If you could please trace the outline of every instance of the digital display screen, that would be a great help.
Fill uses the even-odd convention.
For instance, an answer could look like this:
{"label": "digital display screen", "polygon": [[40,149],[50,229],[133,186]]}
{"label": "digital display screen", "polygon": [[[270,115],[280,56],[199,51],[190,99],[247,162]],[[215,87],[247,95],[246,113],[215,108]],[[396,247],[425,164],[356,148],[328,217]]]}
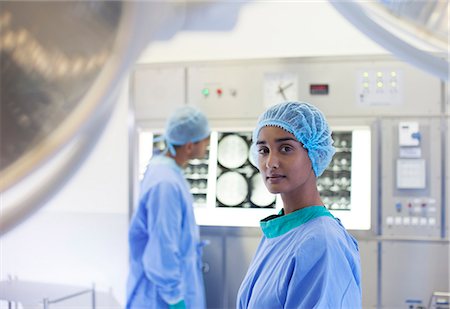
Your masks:
{"label": "digital display screen", "polygon": [[329,85],[327,84],[311,84],[310,87],[310,94],[313,95],[328,95],[329,93]]}

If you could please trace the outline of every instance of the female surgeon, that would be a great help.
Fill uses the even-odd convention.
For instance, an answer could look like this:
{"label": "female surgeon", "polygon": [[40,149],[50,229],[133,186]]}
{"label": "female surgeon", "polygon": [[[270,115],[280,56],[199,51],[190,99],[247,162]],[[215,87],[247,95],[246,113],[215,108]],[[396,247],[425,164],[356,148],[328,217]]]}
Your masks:
{"label": "female surgeon", "polygon": [[321,111],[312,105],[301,102],[286,102],[271,107],[261,115],[254,131],[252,149],[265,184],[270,192],[280,194],[284,206],[278,215],[272,215],[260,221],[263,236],[252,262],[238,292],[237,308],[307,308],[361,308],[360,263],[357,241],[347,232],[338,219],[333,216],[324,206],[316,186],[316,180],[329,164],[335,152],[329,127]]}
{"label": "female surgeon", "polygon": [[130,225],[129,236],[130,260],[130,270],[127,287],[127,309],[144,309],[185,308],[202,309],[206,307],[205,302],[204,287],[201,266],[201,244],[198,227],[195,221],[193,207],[193,199],[183,173],[183,169],[191,159],[204,157],[209,143],[210,129],[205,115],[196,109],[186,105],[176,110],[167,121],[164,137],[168,151],[151,159],[141,183],[139,205]]}

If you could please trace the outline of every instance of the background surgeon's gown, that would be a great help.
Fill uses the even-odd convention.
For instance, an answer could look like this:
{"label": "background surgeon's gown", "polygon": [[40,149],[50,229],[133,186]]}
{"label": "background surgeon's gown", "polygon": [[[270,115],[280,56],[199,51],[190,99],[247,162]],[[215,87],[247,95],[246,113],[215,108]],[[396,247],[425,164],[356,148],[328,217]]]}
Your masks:
{"label": "background surgeon's gown", "polygon": [[264,234],[256,253],[238,293],[237,308],[271,309],[275,308],[304,309],[321,308],[344,309],[361,308],[360,261],[357,242],[331,214],[322,206],[311,206],[296,211],[287,215],[269,217],[260,222]]}
{"label": "background surgeon's gown", "polygon": [[129,234],[130,258],[130,271],[127,288],[127,308],[168,308],[169,304],[175,304],[184,299],[187,308],[205,309],[205,300],[203,279],[201,269],[201,247],[198,227],[195,222],[193,207],[193,199],[188,184],[183,175],[182,170],[178,167],[173,159],[163,156],[157,156],[151,160],[141,184],[141,189],[139,206],[131,222]]}

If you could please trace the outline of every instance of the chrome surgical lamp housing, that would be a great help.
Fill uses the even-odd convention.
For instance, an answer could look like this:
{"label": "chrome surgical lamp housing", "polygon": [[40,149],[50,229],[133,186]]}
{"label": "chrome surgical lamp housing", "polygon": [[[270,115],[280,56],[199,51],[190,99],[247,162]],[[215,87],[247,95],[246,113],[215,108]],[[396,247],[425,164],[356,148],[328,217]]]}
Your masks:
{"label": "chrome surgical lamp housing", "polygon": [[217,5],[213,1],[201,3],[186,1],[94,1],[0,1],[0,100],[1,108],[0,143],[0,235],[9,231],[38,209],[69,180],[94,146],[113,110],[121,81],[142,50],[151,40],[166,40],[181,30],[210,30],[212,24],[215,30],[230,30],[235,23],[240,4],[230,5],[221,11],[222,21],[208,20],[208,9],[217,12]]}
{"label": "chrome surgical lamp housing", "polygon": [[449,1],[441,1],[437,0],[429,1],[403,0],[351,1],[330,0],[331,4],[350,22],[366,35],[399,58],[445,81],[449,80]]}

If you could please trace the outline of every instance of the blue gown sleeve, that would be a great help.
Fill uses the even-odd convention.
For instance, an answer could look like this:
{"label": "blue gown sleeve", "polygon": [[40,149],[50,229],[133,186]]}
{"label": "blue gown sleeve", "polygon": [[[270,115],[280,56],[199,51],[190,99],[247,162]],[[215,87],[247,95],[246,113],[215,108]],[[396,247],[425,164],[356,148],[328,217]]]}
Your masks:
{"label": "blue gown sleeve", "polygon": [[180,251],[181,246],[180,242],[182,230],[183,208],[182,194],[179,188],[175,184],[168,182],[163,182],[152,188],[152,193],[147,195],[146,207],[148,214],[147,216],[149,232],[149,240],[145,248],[142,260],[144,267],[146,276],[157,286],[158,293],[167,304],[175,304],[179,302],[184,298],[181,292],[183,281],[182,283],[181,263],[182,255]]}
{"label": "blue gown sleeve", "polygon": [[344,247],[332,241],[327,240],[325,236],[317,236],[306,240],[292,259],[287,273],[289,278],[281,281],[285,283],[285,287],[281,286],[279,287],[282,291],[281,295],[286,295],[283,308],[361,308],[361,299],[359,283],[355,279],[355,273],[357,271],[351,257]]}

